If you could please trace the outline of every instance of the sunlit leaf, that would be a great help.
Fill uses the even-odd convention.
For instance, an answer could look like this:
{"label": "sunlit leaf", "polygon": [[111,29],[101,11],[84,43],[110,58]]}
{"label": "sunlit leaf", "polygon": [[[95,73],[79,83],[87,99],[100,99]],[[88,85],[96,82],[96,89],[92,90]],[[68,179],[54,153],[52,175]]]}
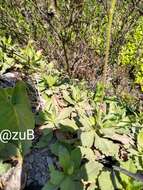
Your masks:
{"label": "sunlit leaf", "polygon": [[94,182],[98,176],[103,167],[103,165],[98,162],[94,161],[89,161],[89,162],[85,164],[82,168],[81,172],[82,172],[83,179],[86,181]]}
{"label": "sunlit leaf", "polygon": [[[0,89],[0,122],[1,130],[6,129],[10,130],[12,133],[12,131],[16,132],[20,132],[22,133],[27,132],[28,129],[33,129],[34,127],[34,119],[31,109],[28,96],[27,95],[26,88],[24,82],[21,81],[17,83],[11,95],[7,92],[7,89]],[[24,141],[16,142],[16,141],[14,142],[22,145],[22,150],[23,154],[27,152],[27,151],[30,141],[26,140],[22,140]]]}
{"label": "sunlit leaf", "polygon": [[111,173],[108,171],[102,171],[102,172],[99,177],[98,180],[99,184],[99,188],[102,190],[115,190],[113,184],[111,180]]}
{"label": "sunlit leaf", "polygon": [[94,130],[90,130],[92,131],[83,132],[80,134],[80,138],[82,145],[82,146],[87,147],[92,147],[92,146],[94,142],[95,135],[95,131]]}
{"label": "sunlit leaf", "polygon": [[139,151],[143,151],[143,129],[141,129],[137,137],[137,144]]}
{"label": "sunlit leaf", "polygon": [[95,147],[101,151],[101,152],[107,156],[116,156],[118,155],[119,147],[118,145],[107,139],[99,137],[97,134],[95,137],[95,141],[94,143]]}

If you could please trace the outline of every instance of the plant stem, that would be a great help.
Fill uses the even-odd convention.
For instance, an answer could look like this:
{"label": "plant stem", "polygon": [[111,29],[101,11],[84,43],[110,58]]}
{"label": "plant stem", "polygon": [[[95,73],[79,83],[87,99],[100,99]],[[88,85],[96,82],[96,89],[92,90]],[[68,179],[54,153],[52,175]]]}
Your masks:
{"label": "plant stem", "polygon": [[109,15],[109,22],[107,28],[107,36],[106,34],[107,38],[106,43],[105,58],[104,66],[103,71],[103,78],[102,83],[103,81],[104,92],[105,90],[106,82],[108,69],[109,55],[110,51],[111,39],[111,34],[112,26],[113,16],[115,8],[116,2],[118,0],[111,0],[111,5]]}

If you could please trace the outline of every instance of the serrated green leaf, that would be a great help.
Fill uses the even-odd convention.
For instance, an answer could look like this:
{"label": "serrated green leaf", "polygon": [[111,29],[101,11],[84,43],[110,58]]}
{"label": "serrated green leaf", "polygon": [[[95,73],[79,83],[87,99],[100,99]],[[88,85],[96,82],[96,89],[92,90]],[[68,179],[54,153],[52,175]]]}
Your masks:
{"label": "serrated green leaf", "polygon": [[143,182],[135,181],[131,180],[130,183],[127,184],[126,189],[129,190],[143,190]]}
{"label": "serrated green leaf", "polygon": [[119,147],[118,145],[107,139],[99,137],[96,133],[95,140],[94,144],[95,146],[95,147],[101,151],[101,152],[107,156],[116,156],[118,155]]}
{"label": "serrated green leaf", "polygon": [[63,91],[63,96],[64,100],[71,104],[72,105],[76,104],[75,103],[73,99],[72,101],[72,99],[68,93],[67,91]]}
{"label": "serrated green leaf", "polygon": [[64,171],[64,172],[68,174],[69,172],[73,172],[73,164],[70,158],[70,154],[66,147],[62,146],[59,146],[59,150],[58,154],[59,158],[59,162],[62,167]]}
{"label": "serrated green leaf", "polygon": [[40,148],[47,147],[53,136],[53,133],[51,132],[48,134],[43,134],[43,135],[40,139],[38,143],[36,145],[37,148]]}
{"label": "serrated green leaf", "polygon": [[94,182],[98,176],[103,167],[103,165],[96,161],[90,161],[84,165],[81,170],[82,176],[85,181],[87,181]]}
{"label": "serrated green leaf", "polygon": [[142,128],[139,132],[138,136],[137,137],[137,144],[139,151],[143,151],[143,130]]}
{"label": "serrated green leaf", "polygon": [[67,119],[60,121],[61,129],[67,131],[74,132],[74,131],[79,129],[74,120],[70,119],[67,118]]}
{"label": "serrated green leaf", "polygon": [[91,148],[79,147],[83,158],[85,158],[91,161],[93,161],[97,158],[96,157],[92,149]]}
{"label": "serrated green leaf", "polygon": [[81,156],[82,156],[79,148],[75,148],[75,149],[71,151],[71,159],[73,162],[74,163],[74,167],[75,169],[79,169],[81,162]]}
{"label": "serrated green leaf", "polygon": [[50,183],[56,186],[59,186],[64,179],[65,177],[64,173],[54,169],[52,166],[50,169]]}
{"label": "serrated green leaf", "polygon": [[[127,160],[129,161],[124,162],[120,162],[120,166],[125,169],[133,173],[136,173],[137,171],[137,169],[135,165],[133,160],[131,159]],[[132,179],[126,175],[122,173],[120,173],[120,174],[122,181],[126,183],[126,184],[130,183],[130,179]]]}
{"label": "serrated green leaf", "polygon": [[74,181],[73,181],[71,177],[66,177],[64,181],[62,182],[60,186],[60,190],[78,190],[76,189],[80,190],[83,190],[83,188],[81,184],[81,183]]}
{"label": "serrated green leaf", "polygon": [[16,144],[10,143],[4,143],[0,142],[0,157],[4,160],[5,160],[13,156],[16,156],[17,155],[19,151],[17,146],[14,145]]}
{"label": "serrated green leaf", "polygon": [[111,176],[109,175],[111,175],[109,171],[102,171],[102,172],[98,178],[99,188],[102,190],[115,190],[113,184],[111,180]]}
{"label": "serrated green leaf", "polygon": [[58,142],[53,143],[50,147],[52,152],[52,153],[56,155],[57,157],[59,153],[59,147],[62,145]]}
{"label": "serrated green leaf", "polygon": [[72,111],[72,107],[70,107],[62,109],[58,116],[57,120],[59,120],[57,121],[63,120],[69,117]]}
{"label": "serrated green leaf", "polygon": [[71,88],[72,92],[72,97],[76,102],[80,101],[81,97],[80,89],[76,86],[72,86]]}
{"label": "serrated green leaf", "polygon": [[49,182],[47,183],[46,183],[42,189],[43,190],[57,190],[57,187]]}
{"label": "serrated green leaf", "polygon": [[58,76],[54,76],[50,75],[48,76],[47,77],[46,75],[45,80],[49,87],[51,87],[55,85],[58,79]]}
{"label": "serrated green leaf", "polygon": [[92,123],[90,122],[90,118],[88,117],[84,114],[82,114],[79,119],[80,122],[83,126],[83,130],[88,131],[91,129],[92,129]]}
{"label": "serrated green leaf", "polygon": [[83,147],[92,147],[92,146],[94,142],[95,135],[95,131],[93,130],[85,132],[81,132],[80,137],[81,142]]}

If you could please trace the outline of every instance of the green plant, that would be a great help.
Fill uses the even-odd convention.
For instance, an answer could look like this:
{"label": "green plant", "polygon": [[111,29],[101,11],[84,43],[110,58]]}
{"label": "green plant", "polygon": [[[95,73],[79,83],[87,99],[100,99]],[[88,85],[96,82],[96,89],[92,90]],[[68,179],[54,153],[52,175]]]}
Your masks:
{"label": "green plant", "polygon": [[49,181],[45,186],[43,189],[43,190],[50,189],[57,189],[60,187],[61,190],[71,189],[72,190],[76,190],[77,188],[82,190],[83,189],[83,185],[80,180],[79,171],[80,171],[81,159],[80,150],[77,148],[69,151],[65,146],[56,143],[52,145],[52,152],[59,157],[59,162],[60,166],[62,169],[62,171],[60,171],[56,170],[54,166],[52,165],[49,166],[51,177]]}
{"label": "green plant", "polygon": [[[102,158],[110,157],[123,167],[131,172],[135,172],[140,168],[141,170],[142,166],[138,161],[138,167],[135,163],[135,159],[139,159],[140,155],[139,151],[134,146],[133,138],[137,144],[136,134],[139,142],[142,134],[137,131],[142,128],[142,124],[140,116],[126,104],[126,102],[120,100],[115,97],[104,97],[103,102],[103,110],[100,105],[100,101],[102,96],[102,85],[97,88],[95,93],[90,91],[86,88],[74,81],[65,80],[57,74],[59,76],[57,84],[50,87],[45,85],[46,89],[42,93],[47,101],[44,111],[40,113],[39,122],[41,119],[41,125],[43,129],[43,136],[36,146],[39,147],[44,147],[51,141],[54,136],[56,137],[56,144],[51,146],[51,151],[58,158],[60,165],[59,169],[50,165],[50,179],[43,189],[58,188],[64,189],[63,183],[66,184],[65,187],[74,189],[74,178],[78,183],[82,184],[82,189],[114,189],[115,187],[113,181],[110,177],[113,171],[108,168],[101,162]],[[131,189],[139,187],[143,185],[128,177],[123,174],[119,173],[113,177],[115,177],[118,189]],[[74,175],[74,166],[71,155],[77,148],[81,156],[75,161],[82,163],[76,172],[80,176]],[[125,150],[125,158],[121,158],[122,150]],[[65,160],[61,163],[62,155],[64,155]],[[127,166],[130,162],[132,163],[129,169]],[[121,180],[117,179],[120,174]],[[129,185],[130,181],[133,185]],[[49,74],[52,74],[51,69]],[[126,156],[129,158],[126,160]],[[53,73],[55,73],[54,69]]]}
{"label": "green plant", "polygon": [[143,28],[141,23],[143,22],[142,16],[141,18],[139,18],[137,22],[137,26],[133,29],[132,33],[127,36],[127,38],[128,42],[123,46],[119,55],[119,62],[120,64],[129,65],[134,68],[135,82],[139,84],[141,84],[140,85],[142,89],[143,83],[143,65],[142,67],[143,59],[143,51],[142,47],[143,35]]}
{"label": "green plant", "polygon": [[[1,128],[22,132],[29,128],[33,129],[35,122],[43,132],[43,134],[35,146],[41,148],[49,146],[49,150],[57,161],[57,165],[49,165],[49,173],[50,177],[43,190],[53,190],[58,189],[65,190],[70,189],[93,190],[97,189],[106,190],[118,189],[127,190],[141,189],[143,184],[118,171],[114,171],[114,167],[119,165],[130,172],[136,173],[139,170],[143,169],[143,160],[142,156],[143,146],[142,138],[143,134],[142,127],[142,114],[128,105],[128,103],[116,97],[105,96],[105,84],[107,77],[107,69],[109,62],[116,63],[119,52],[119,63],[130,64],[131,60],[135,69],[136,81],[142,85],[142,48],[138,48],[142,43],[142,17],[139,16],[139,1],[134,5],[134,1],[118,1],[117,5],[115,0],[110,2],[93,0],[87,1],[79,7],[74,1],[66,1],[62,0],[58,1],[58,14],[48,11],[45,1],[13,1],[0,1],[0,14],[2,14],[2,18],[0,22],[0,30],[1,40],[0,44],[1,74],[5,73],[8,69],[15,70],[22,72],[22,77],[26,73],[31,78],[36,80],[36,86],[38,93],[38,98],[42,96],[44,104],[40,107],[40,111],[36,116],[36,121],[35,121],[29,104],[24,82],[18,82],[15,88],[0,89],[0,124]],[[78,64],[84,64],[92,67],[96,61],[92,58],[93,52],[102,60],[104,53],[104,41],[106,27],[107,29],[107,36],[105,58],[105,62],[103,70],[103,83],[98,83],[95,92],[78,80],[72,80],[62,71],[64,70],[70,74]],[[15,155],[21,158],[29,151],[31,141],[8,141],[8,145],[0,143],[0,159],[1,174],[9,169],[9,165],[4,165],[3,160],[8,157]],[[107,14],[110,7],[109,20]],[[118,26],[115,22],[117,18]],[[107,164],[108,160],[112,163]]]}
{"label": "green plant", "polygon": [[31,39],[26,46],[22,48],[20,47],[15,43],[13,43],[13,41],[11,37],[5,38],[7,37],[2,37],[0,43],[0,58],[1,64],[0,69],[0,73],[3,74],[8,70],[6,69],[15,68],[15,70],[17,70],[19,69],[24,72],[28,72],[31,74],[35,73],[36,70],[37,72],[37,68],[40,71],[44,71],[46,70],[45,65],[45,58],[42,54],[42,50],[36,50],[34,47],[33,41]]}
{"label": "green plant", "polygon": [[15,61],[10,52],[9,51],[9,55],[6,51],[6,49],[9,48],[12,52],[13,48],[15,48],[16,45],[14,44],[12,44],[12,40],[10,36],[9,38],[4,37],[0,39],[0,65],[1,63],[0,70],[0,74],[3,74],[6,70],[7,69],[11,67],[15,64]]}
{"label": "green plant", "polygon": [[[13,156],[17,156],[19,161],[23,160],[24,155],[26,155],[30,149],[31,143],[31,141],[25,138],[26,139],[21,140],[17,134],[16,140],[13,140],[12,138],[9,133],[11,134],[15,133],[19,133],[23,134],[27,132],[27,129],[34,129],[34,117],[31,111],[31,109],[28,96],[27,95],[25,83],[21,81],[19,81],[16,85],[16,86],[12,88],[8,88],[0,89],[0,122],[1,132],[0,153],[0,157],[3,161],[12,157]],[[7,134],[8,138],[3,140],[2,132],[6,130],[6,131],[10,130],[8,131],[10,132]],[[1,162],[1,166],[2,168],[2,163]],[[4,163],[3,167],[5,167]]]}

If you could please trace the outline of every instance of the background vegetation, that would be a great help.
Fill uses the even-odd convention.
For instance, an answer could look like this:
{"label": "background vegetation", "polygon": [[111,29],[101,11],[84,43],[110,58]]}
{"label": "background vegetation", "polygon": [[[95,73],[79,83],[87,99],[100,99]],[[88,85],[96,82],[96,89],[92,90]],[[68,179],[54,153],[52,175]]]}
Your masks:
{"label": "background vegetation", "polygon": [[[48,0],[0,0],[0,69],[1,81],[7,73],[18,73],[17,81],[25,81],[25,83],[19,82],[11,88],[8,87],[0,90],[0,127],[12,130],[25,131],[27,127],[32,128],[36,127],[43,133],[42,138],[33,146],[40,149],[48,146],[55,138],[54,142],[49,148],[54,158],[58,159],[58,164],[49,166],[50,178],[42,190],[54,190],[58,189],[65,190],[69,189],[93,190],[97,189],[106,190],[122,189],[129,190],[142,189],[143,185],[141,180],[138,181],[138,175],[131,178],[119,171],[115,171],[116,166],[120,166],[133,173],[137,173],[143,169],[143,159],[142,155],[143,147],[143,143],[142,139],[143,133],[142,127],[143,123],[143,21],[143,2],[140,0],[116,1],[100,0],[60,0],[56,1]],[[23,159],[32,143],[19,141],[16,143],[10,142],[5,146],[1,145],[0,152],[2,161],[7,157],[18,154]],[[7,155],[1,156],[10,145],[12,152],[7,151]],[[24,113],[27,120],[23,121],[21,118],[21,112]],[[33,115],[29,106],[27,92],[30,99]],[[7,112],[7,117],[1,117]],[[13,107],[17,112],[13,113]],[[3,169],[3,162],[1,166]],[[9,123],[5,120],[8,119]]]}

